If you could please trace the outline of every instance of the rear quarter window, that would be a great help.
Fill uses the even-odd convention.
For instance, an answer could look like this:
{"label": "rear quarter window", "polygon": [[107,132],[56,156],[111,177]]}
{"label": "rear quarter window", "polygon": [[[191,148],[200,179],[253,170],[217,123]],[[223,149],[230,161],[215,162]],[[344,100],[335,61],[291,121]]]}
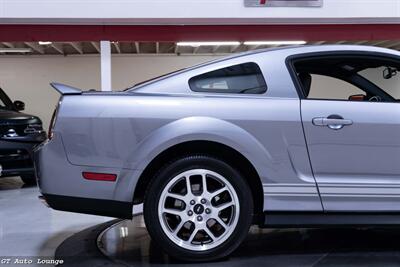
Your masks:
{"label": "rear quarter window", "polygon": [[264,94],[267,90],[267,86],[262,73],[259,67],[256,63],[251,62],[231,66],[202,74],[191,78],[189,81],[189,85],[192,91],[199,92],[229,93],[234,94]]}

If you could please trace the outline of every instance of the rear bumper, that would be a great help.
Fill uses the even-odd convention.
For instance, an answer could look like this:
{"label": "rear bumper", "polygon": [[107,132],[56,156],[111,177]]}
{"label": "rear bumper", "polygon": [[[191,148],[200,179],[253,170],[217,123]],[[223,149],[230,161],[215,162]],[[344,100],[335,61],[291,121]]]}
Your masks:
{"label": "rear bumper", "polygon": [[[122,218],[132,218],[132,212],[133,190],[137,181],[132,178],[137,176],[137,171],[128,169],[101,167],[95,167],[71,164],[67,158],[64,148],[61,135],[57,133],[52,139],[43,143],[34,149],[34,154],[35,168],[39,188],[45,200],[50,207],[57,210]],[[111,173],[117,175],[117,181],[96,181],[83,178],[83,172]]]}
{"label": "rear bumper", "polygon": [[118,201],[97,199],[93,199],[77,197],[64,196],[58,195],[44,194],[43,196],[48,206],[56,210],[73,212],[87,214],[106,216],[119,218],[130,219],[133,217],[132,212],[132,207],[131,203]]}

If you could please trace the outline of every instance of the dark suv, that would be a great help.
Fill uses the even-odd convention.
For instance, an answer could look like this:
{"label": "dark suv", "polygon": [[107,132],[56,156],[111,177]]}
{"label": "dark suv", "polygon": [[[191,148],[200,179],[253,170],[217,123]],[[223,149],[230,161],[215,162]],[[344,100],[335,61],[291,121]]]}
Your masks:
{"label": "dark suv", "polygon": [[32,152],[33,147],[42,142],[46,139],[46,134],[42,127],[42,121],[37,117],[19,112],[25,109],[25,104],[21,101],[16,101],[12,102],[5,92],[0,88],[0,172],[0,177],[16,176],[20,176],[24,183],[29,184],[35,184],[36,180],[35,178],[33,165]]}

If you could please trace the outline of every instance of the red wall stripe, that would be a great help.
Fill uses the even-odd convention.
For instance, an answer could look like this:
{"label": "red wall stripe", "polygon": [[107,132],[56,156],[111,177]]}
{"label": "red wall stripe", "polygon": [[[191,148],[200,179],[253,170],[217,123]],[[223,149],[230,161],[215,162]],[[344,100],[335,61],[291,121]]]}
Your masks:
{"label": "red wall stripe", "polygon": [[359,24],[315,25],[184,25],[180,26],[176,25],[165,25],[161,26],[153,25],[147,25],[143,26],[137,25],[3,25],[0,25],[0,41],[66,41],[97,41],[101,40],[124,41],[157,41],[161,42],[166,41],[172,42],[177,41],[214,41],[235,40],[239,41],[256,40],[296,40],[317,41],[322,40],[326,41],[347,40],[373,40],[400,39],[400,24]]}

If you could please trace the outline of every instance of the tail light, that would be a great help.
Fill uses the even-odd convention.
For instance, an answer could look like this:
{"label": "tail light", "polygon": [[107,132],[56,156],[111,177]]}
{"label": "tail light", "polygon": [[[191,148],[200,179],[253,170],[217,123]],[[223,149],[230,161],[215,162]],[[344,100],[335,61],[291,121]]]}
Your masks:
{"label": "tail light", "polygon": [[106,181],[115,182],[117,178],[117,176],[116,174],[104,173],[84,172],[83,171],[82,175],[85,179],[89,180]]}
{"label": "tail light", "polygon": [[52,115],[49,126],[48,135],[48,139],[52,139],[54,135],[53,130],[53,129],[55,125],[57,114],[61,101],[60,101],[56,107]]}

